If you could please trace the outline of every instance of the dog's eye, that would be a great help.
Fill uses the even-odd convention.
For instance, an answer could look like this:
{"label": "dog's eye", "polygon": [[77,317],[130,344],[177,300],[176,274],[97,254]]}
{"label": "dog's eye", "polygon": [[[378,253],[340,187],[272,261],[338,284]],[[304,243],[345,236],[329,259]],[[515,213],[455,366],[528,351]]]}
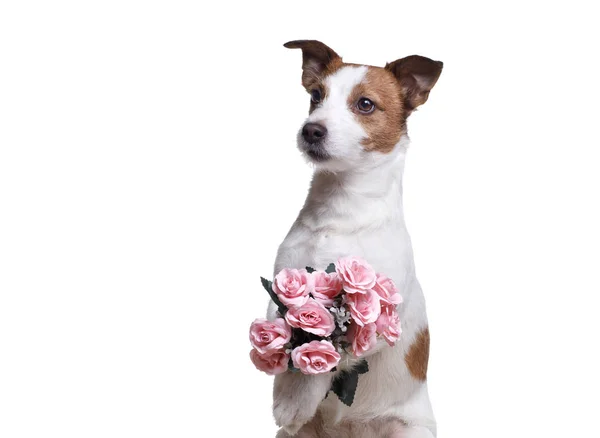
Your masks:
{"label": "dog's eye", "polygon": [[375,107],[374,103],[370,100],[366,98],[363,97],[358,100],[357,105],[358,110],[363,113],[367,114],[372,112],[375,108]]}
{"label": "dog's eye", "polygon": [[320,90],[316,89],[311,91],[311,99],[314,104],[318,104],[321,100],[321,94]]}

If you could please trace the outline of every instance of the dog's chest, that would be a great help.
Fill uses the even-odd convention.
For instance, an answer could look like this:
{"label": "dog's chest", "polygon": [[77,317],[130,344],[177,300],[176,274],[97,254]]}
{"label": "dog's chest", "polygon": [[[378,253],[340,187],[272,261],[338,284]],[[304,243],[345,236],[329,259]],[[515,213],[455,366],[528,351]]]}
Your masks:
{"label": "dog's chest", "polygon": [[306,226],[296,223],[280,247],[275,267],[276,272],[284,268],[302,268],[308,266],[318,269],[325,269],[329,263],[334,262],[342,256],[358,256],[364,258],[378,271],[386,274],[398,282],[402,282],[408,268],[412,267],[412,257],[408,236],[403,226],[394,223],[374,229],[367,229],[353,233],[344,233],[333,230],[325,231],[311,231]]}

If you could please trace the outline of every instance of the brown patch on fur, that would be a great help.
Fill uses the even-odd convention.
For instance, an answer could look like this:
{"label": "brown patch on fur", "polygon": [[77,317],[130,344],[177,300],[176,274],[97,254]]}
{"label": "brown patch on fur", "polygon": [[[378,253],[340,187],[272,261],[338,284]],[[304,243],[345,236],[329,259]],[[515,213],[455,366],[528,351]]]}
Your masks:
{"label": "brown patch on fur", "polygon": [[[342,58],[337,57],[339,58],[335,58],[325,65],[323,69],[320,73],[311,75],[306,83],[303,78],[303,84],[306,89],[310,92],[313,88],[324,88],[324,79],[328,76],[332,75],[340,69],[349,64],[344,63]],[[327,90],[322,89],[324,98]]]}
{"label": "brown patch on fur", "polygon": [[[403,107],[403,100],[402,91],[397,79],[391,72],[383,68],[369,66],[363,81],[354,88],[348,99],[348,105],[356,115],[357,119],[366,131],[367,136],[362,143],[366,150],[387,153],[391,152],[400,140],[401,136],[406,130],[406,117]],[[369,114],[364,114],[359,111],[356,106],[360,98],[367,98],[375,104],[375,110]]]}
{"label": "brown patch on fur", "polygon": [[427,327],[418,333],[414,341],[405,357],[405,362],[411,375],[418,380],[425,381],[427,377],[430,343],[430,336],[428,327]]}
{"label": "brown patch on fur", "polygon": [[430,92],[436,83],[440,76],[443,68],[443,63],[439,61],[435,61],[425,57],[417,55],[412,55],[386,64],[385,69],[391,72],[396,77],[400,84],[404,95],[404,105],[408,113],[427,101]]}

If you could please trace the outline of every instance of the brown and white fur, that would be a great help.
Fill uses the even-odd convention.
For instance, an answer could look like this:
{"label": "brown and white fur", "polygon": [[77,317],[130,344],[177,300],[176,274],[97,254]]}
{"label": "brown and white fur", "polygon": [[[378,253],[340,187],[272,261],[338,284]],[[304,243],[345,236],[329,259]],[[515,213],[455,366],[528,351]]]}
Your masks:
{"label": "brown and white fur", "polygon": [[[402,175],[408,143],[406,120],[413,110],[426,101],[442,70],[442,63],[419,56],[410,56],[387,64],[384,68],[344,63],[332,49],[317,41],[292,41],[284,46],[303,50],[302,83],[311,96],[310,114],[298,136],[298,146],[315,166],[315,172],[305,205],[279,249],[275,265],[275,273],[283,268],[324,267],[341,256],[354,255],[367,259],[378,272],[384,273],[394,280],[405,301],[398,308],[401,320],[402,336],[393,349],[382,341],[368,359],[370,371],[361,376],[353,406],[347,407],[332,395],[326,397],[335,373],[311,376],[288,372],[275,377],[273,415],[281,429],[276,437],[329,438],[431,438],[436,436],[436,426],[428,395],[426,377],[429,348],[429,333],[423,294],[415,275],[412,246],[404,223],[402,201]],[[347,356],[340,368],[351,367],[353,360]],[[271,305],[268,316],[273,319],[276,310]]]}

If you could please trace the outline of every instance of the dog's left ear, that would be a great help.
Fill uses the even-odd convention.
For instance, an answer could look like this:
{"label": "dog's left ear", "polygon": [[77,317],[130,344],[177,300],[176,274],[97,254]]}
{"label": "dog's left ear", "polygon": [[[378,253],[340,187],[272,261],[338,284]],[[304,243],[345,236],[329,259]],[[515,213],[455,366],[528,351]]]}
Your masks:
{"label": "dog's left ear", "polygon": [[434,61],[428,58],[417,55],[413,55],[395,61],[391,63],[386,64],[385,68],[394,74],[401,86],[404,94],[405,108],[411,111],[428,100],[429,93],[436,83],[442,71],[443,63],[439,61]]}
{"label": "dog's left ear", "polygon": [[303,71],[302,78],[302,84],[309,89],[311,85],[318,80],[327,67],[332,61],[341,60],[341,57],[331,48],[319,41],[313,40],[298,40],[285,43],[283,47],[294,49],[298,48],[302,50],[303,60],[302,67]]}

